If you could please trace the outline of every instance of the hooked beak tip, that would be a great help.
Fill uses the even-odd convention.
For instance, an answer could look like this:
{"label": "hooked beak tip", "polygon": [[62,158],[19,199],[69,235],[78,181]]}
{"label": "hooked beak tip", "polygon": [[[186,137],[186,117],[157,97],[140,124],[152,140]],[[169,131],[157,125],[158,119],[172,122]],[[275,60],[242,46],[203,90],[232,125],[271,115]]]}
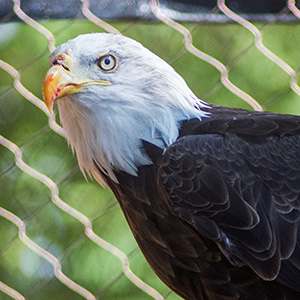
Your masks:
{"label": "hooked beak tip", "polygon": [[59,69],[55,66],[48,70],[48,71],[45,76],[43,82],[43,97],[46,105],[50,113],[54,112],[53,111],[53,106],[54,102],[58,97],[61,90],[61,88],[59,88],[59,85],[61,77],[61,73]]}
{"label": "hooked beak tip", "polygon": [[46,74],[43,81],[43,97],[46,105],[50,113],[52,113],[55,100],[70,92],[70,91],[72,87],[65,88],[70,84],[70,79],[68,75],[64,71],[60,65],[56,65],[52,67],[51,67]]}

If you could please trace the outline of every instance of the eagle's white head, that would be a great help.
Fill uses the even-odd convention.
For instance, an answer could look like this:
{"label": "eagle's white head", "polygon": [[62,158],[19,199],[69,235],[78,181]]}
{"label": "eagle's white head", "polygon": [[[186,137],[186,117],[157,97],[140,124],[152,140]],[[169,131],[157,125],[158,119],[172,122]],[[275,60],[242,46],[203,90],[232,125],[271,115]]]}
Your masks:
{"label": "eagle's white head", "polygon": [[135,176],[138,166],[151,164],[151,161],[142,148],[142,139],[152,143],[164,149],[177,139],[180,121],[191,118],[201,118],[206,115],[200,108],[207,105],[198,99],[189,88],[182,78],[171,66],[137,42],[121,35],[115,35],[103,33],[81,35],[59,46],[52,54],[50,58],[51,67],[44,78],[43,92],[47,106],[51,110],[55,100],[59,99],[58,103],[59,115],[69,143],[75,148],[81,170],[93,175],[101,184],[103,181],[97,169],[98,168],[116,181],[114,170],[124,171]]}

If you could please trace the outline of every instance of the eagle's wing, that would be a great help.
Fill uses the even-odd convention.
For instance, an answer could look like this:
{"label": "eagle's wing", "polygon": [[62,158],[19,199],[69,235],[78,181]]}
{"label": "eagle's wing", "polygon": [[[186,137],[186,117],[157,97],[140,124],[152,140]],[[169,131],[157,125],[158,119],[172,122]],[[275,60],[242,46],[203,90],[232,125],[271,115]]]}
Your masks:
{"label": "eagle's wing", "polygon": [[271,280],[277,277],[279,281],[291,287],[300,291],[300,180],[300,135],[273,136],[269,135],[262,139],[258,143],[237,134],[230,134],[224,135],[211,133],[209,134],[188,135],[180,138],[167,149],[163,156],[160,168],[160,178],[169,196],[169,205],[173,213],[192,225],[203,235],[215,241],[223,253],[232,264],[237,266],[246,265],[250,267],[263,279]]}

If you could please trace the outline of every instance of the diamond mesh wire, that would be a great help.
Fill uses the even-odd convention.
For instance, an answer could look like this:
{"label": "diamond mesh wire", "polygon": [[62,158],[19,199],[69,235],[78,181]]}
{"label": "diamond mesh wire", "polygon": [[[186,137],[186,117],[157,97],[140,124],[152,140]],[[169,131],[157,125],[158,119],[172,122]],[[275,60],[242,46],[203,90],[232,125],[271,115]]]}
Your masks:
{"label": "diamond mesh wire", "polygon": [[[300,114],[298,75],[300,63],[300,55],[297,47],[300,42],[298,22],[284,24],[277,22],[254,23],[231,11],[223,0],[217,1],[213,11],[230,19],[233,23],[179,22],[174,20],[169,11],[156,0],[142,3],[140,19],[103,21],[91,11],[89,0],[82,0],[82,15],[86,18],[82,19],[36,21],[22,10],[20,1],[15,0],[12,11],[3,18],[0,27],[0,142],[0,188],[0,299],[162,299],[175,300],[179,298],[160,282],[148,266],[133,240],[126,223],[114,198],[108,189],[99,187],[95,182],[87,183],[79,171],[75,160],[63,137],[63,131],[54,115],[50,115],[41,99],[41,86],[43,77],[48,67],[47,58],[57,45],[81,33],[96,31],[106,31],[135,38],[170,63],[185,79],[198,96],[204,100],[218,104],[261,110],[266,109],[281,112]],[[300,13],[294,1],[288,0],[286,8],[279,15],[300,17]],[[156,21],[145,18],[151,12],[157,17]],[[17,17],[19,22],[11,21]]]}

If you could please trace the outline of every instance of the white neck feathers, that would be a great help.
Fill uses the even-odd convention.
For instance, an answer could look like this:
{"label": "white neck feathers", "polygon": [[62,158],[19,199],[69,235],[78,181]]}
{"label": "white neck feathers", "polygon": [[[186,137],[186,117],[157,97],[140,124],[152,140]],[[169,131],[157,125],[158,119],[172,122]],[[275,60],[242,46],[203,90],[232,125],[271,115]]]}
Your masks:
{"label": "white neck feathers", "polygon": [[108,86],[92,85],[85,87],[85,90],[78,93],[66,96],[58,100],[60,118],[69,142],[76,151],[80,168],[88,174],[94,176],[101,184],[104,180],[99,176],[98,168],[117,182],[114,171],[123,171],[136,176],[137,167],[153,163],[142,148],[142,139],[164,149],[173,143],[178,137],[179,123],[183,120],[193,118],[201,118],[208,115],[200,109],[208,105],[196,97],[179,74],[168,64],[138,43],[125,37],[100,34],[88,35],[85,44],[80,42],[85,36],[79,37],[56,51],[69,47],[73,47],[74,62],[82,64],[77,66],[77,72],[85,72],[85,76],[89,76],[88,71],[88,66],[82,57],[81,51],[92,53],[92,46],[86,42],[90,39],[94,46],[103,47],[107,44],[107,49],[102,52],[112,51],[118,60],[118,67],[111,73],[92,73],[93,79],[105,79],[112,83]]}
{"label": "white neck feathers", "polygon": [[[65,131],[68,140],[72,147],[75,148],[81,170],[87,172],[88,175],[92,175],[103,185],[103,180],[99,175],[98,168],[114,180],[117,181],[113,170],[124,171],[132,175],[136,175],[137,167],[153,163],[142,148],[142,139],[164,149],[172,143],[178,138],[179,122],[186,119],[195,118],[201,118],[207,115],[200,110],[201,101],[193,97],[194,104],[187,102],[184,108],[173,105],[177,102],[170,99],[170,103],[166,105],[166,101],[161,101],[162,105],[145,105],[145,102],[152,101],[145,96],[144,100],[139,98],[138,105],[134,103],[122,106],[117,102],[106,103],[106,100],[94,102],[92,108],[87,108],[76,99],[72,96],[65,97],[59,101],[59,109],[61,121]],[[82,93],[81,100],[85,97]],[[161,97],[166,96],[162,93]],[[86,97],[92,97],[87,94]]]}

